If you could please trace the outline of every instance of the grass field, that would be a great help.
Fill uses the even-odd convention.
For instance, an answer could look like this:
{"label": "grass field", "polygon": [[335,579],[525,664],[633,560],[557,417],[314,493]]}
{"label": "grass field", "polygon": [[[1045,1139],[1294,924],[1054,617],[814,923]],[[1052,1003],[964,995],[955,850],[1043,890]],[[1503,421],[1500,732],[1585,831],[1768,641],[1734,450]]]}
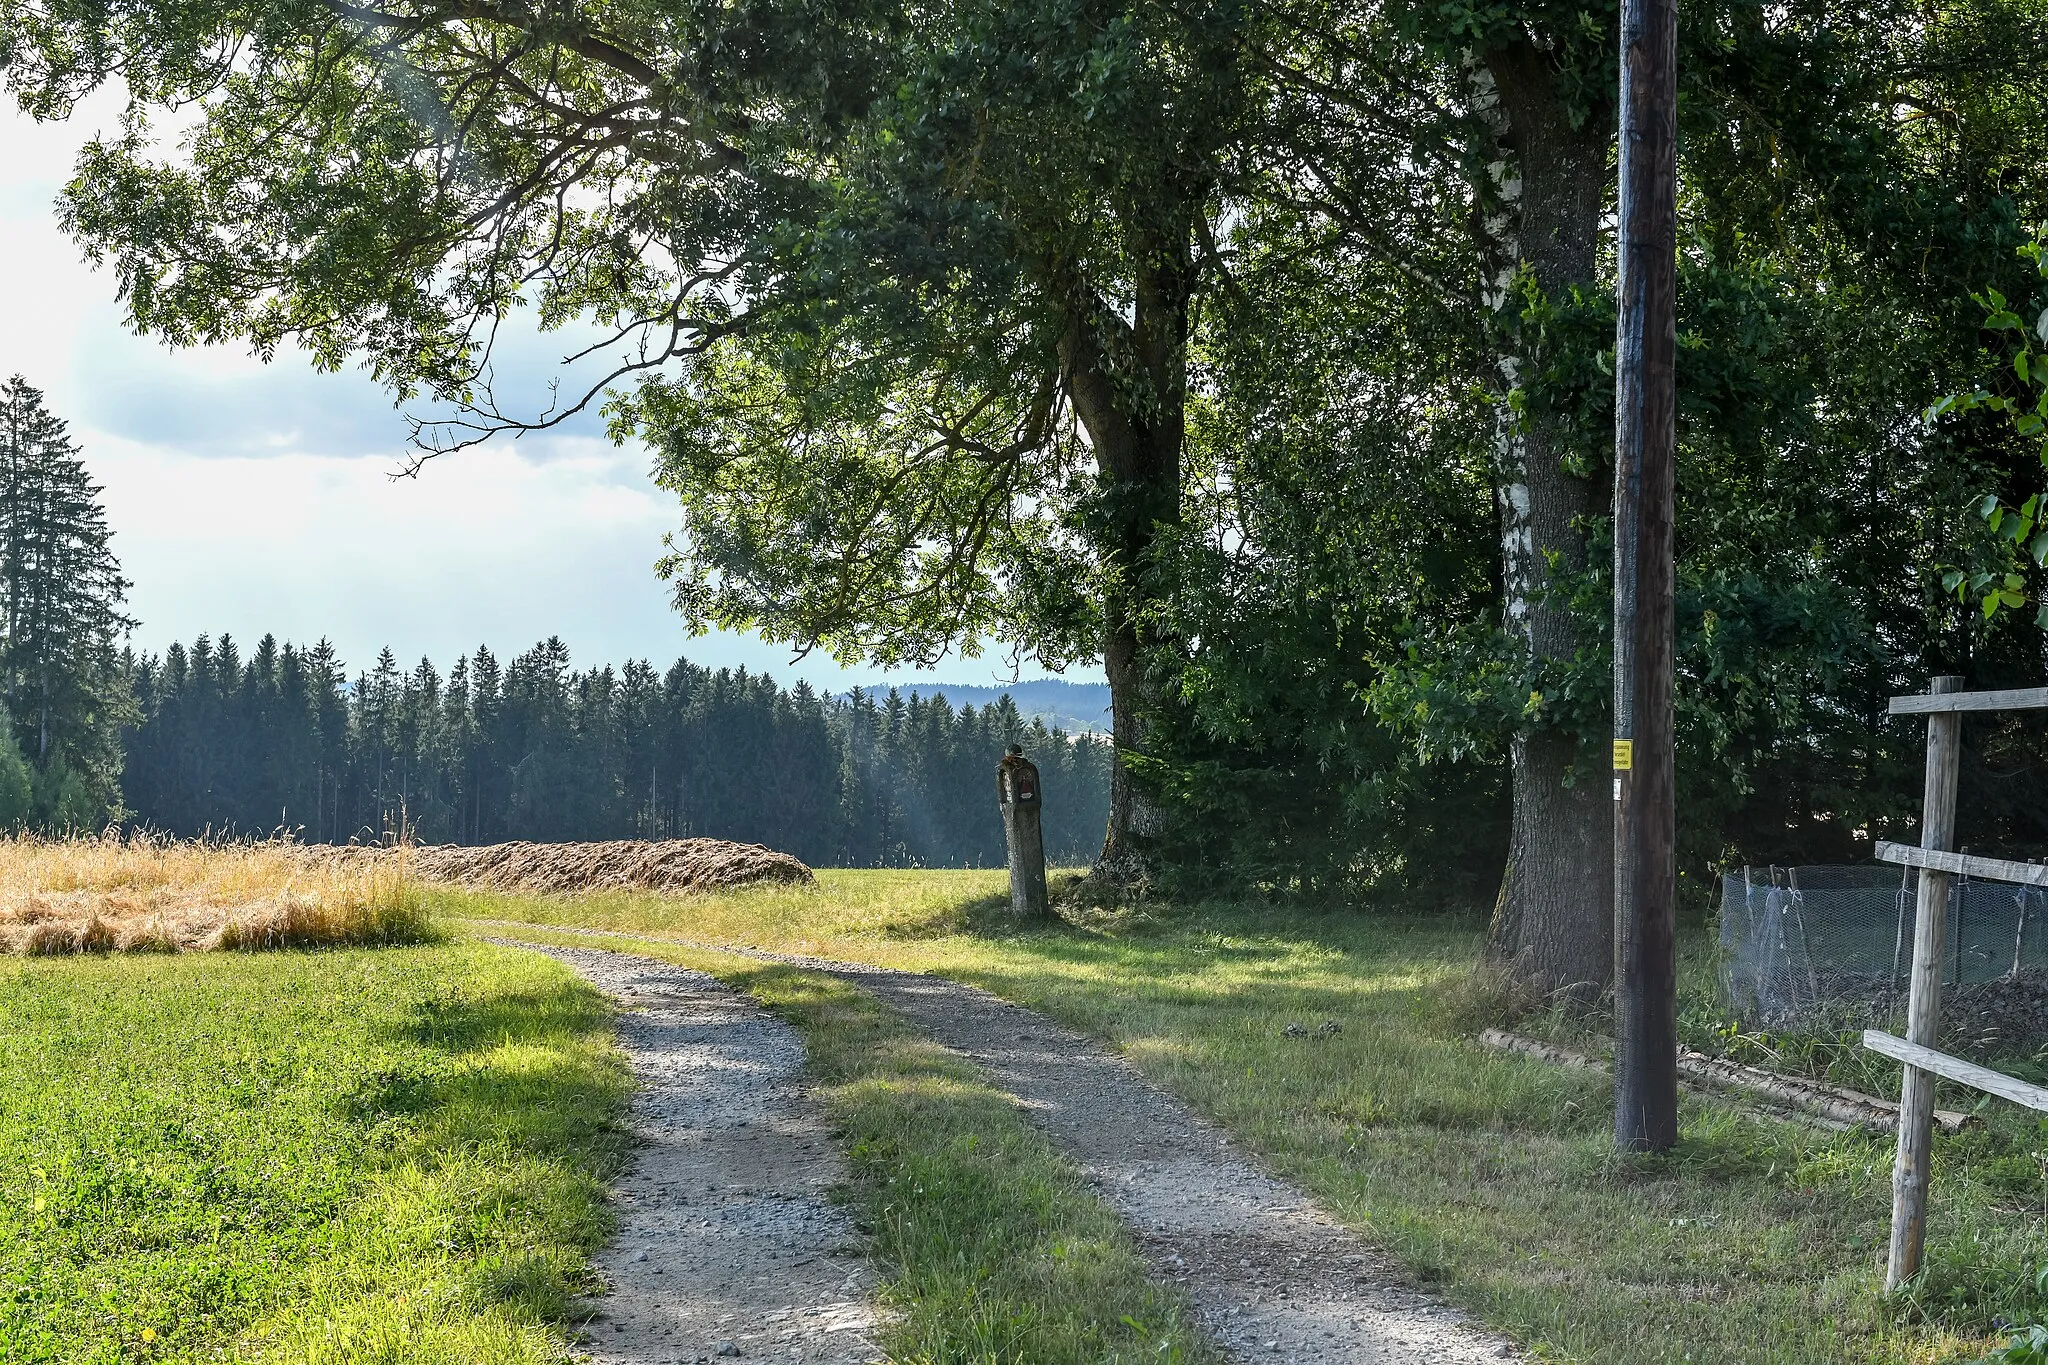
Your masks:
{"label": "grass field", "polygon": [[[1681,1150],[1655,1162],[1611,1155],[1604,1081],[1486,1052],[1468,1040],[1484,1001],[1468,988],[1474,927],[1247,905],[1157,906],[1022,932],[1003,918],[1000,873],[827,871],[815,887],[669,899],[626,894],[567,900],[423,892],[442,916],[603,928],[749,989],[805,1031],[814,1075],[850,1148],[853,1198],[887,1273],[893,1352],[904,1362],[1200,1361],[1178,1301],[1148,1285],[1128,1237],[1004,1097],[853,988],[823,976],[691,948],[677,940],[789,949],[946,973],[1042,1009],[1121,1048],[1449,1295],[1555,1360],[1962,1362],[1990,1344],[1994,1319],[2033,1311],[2031,1269],[2048,1260],[2048,1129],[1995,1104],[1978,1130],[1939,1142],[1927,1283],[1897,1303],[1876,1295],[1888,1209],[1889,1142],[1789,1127],[1689,1100]],[[542,1362],[563,1356],[563,1323],[606,1224],[601,1193],[626,1150],[616,1122],[628,1088],[603,1001],[554,963],[488,944],[458,943],[311,952],[0,959],[0,1361]],[[1688,1026],[1712,1029],[1708,995],[1694,990]]]}
{"label": "grass field", "polygon": [[[1583,1361],[1963,1361],[1991,1345],[1995,1320],[2033,1308],[2030,1268],[2048,1260],[2042,1129],[2017,1110],[1987,1106],[1984,1127],[1938,1144],[1927,1281],[1912,1299],[1887,1303],[1877,1295],[1889,1211],[1889,1140],[1815,1132],[1688,1100],[1682,1148],[1668,1159],[1626,1161],[1611,1154],[1605,1080],[1486,1052],[1468,1039],[1476,1023],[1464,986],[1477,941],[1474,927],[1254,906],[1155,907],[1048,930],[1019,931],[1001,918],[1000,873],[826,873],[818,886],[666,900],[631,895],[545,901],[436,893],[444,914],[567,924],[807,952],[940,972],[1042,1009],[1123,1049],[1146,1072],[1218,1118],[1343,1217],[1390,1247],[1416,1275],[1556,1358]],[[1338,1022],[1336,1036],[1286,1037],[1285,1024]]]}
{"label": "grass field", "polygon": [[558,965],[531,955],[481,944],[315,952],[0,959],[0,1361],[105,1365],[136,1361],[537,1362],[559,1358],[558,1321],[585,1282],[586,1255],[607,1230],[601,1192],[624,1151],[616,1121],[628,1089],[603,1000]]}
{"label": "grass field", "polygon": [[[586,1261],[608,1226],[602,1191],[628,1150],[615,1124],[628,1089],[604,1002],[552,961],[485,944],[317,952],[0,959],[0,1362],[258,1361],[528,1363],[567,1360],[572,1296],[595,1288]],[[1136,1247],[1071,1166],[965,1063],[916,1037],[865,994],[824,975],[642,942],[638,946],[718,973],[792,1020],[805,1034],[812,1074],[849,1149],[853,1200],[885,1271],[886,1343],[895,1361],[1032,1365],[1201,1365],[1210,1360],[1178,1297],[1149,1283]]]}

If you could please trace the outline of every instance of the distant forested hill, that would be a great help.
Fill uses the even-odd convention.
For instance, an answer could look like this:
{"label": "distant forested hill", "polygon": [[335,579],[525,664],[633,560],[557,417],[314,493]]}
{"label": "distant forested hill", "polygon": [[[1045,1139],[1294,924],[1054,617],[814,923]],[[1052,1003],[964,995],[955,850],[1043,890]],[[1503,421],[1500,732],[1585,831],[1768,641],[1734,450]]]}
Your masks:
{"label": "distant forested hill", "polygon": [[1110,728],[1110,693],[1107,683],[1075,683],[1058,679],[1043,679],[1002,686],[982,686],[945,683],[922,688],[929,695],[942,695],[955,706],[987,705],[1007,696],[1026,720],[1041,719],[1047,727],[1074,733],[1108,733]]}
{"label": "distant forested hill", "polygon": [[300,648],[266,636],[247,656],[225,635],[127,661],[140,719],[125,730],[124,794],[134,822],[186,836],[208,831],[262,835],[283,827],[312,842],[376,839],[405,820],[421,841],[471,843],[705,835],[767,844],[821,866],[1000,866],[1004,847],[994,799],[994,769],[1006,743],[1022,743],[1044,774],[1047,855],[1057,862],[1086,862],[1099,850],[1107,818],[1110,744],[1029,718],[1001,694],[956,708],[947,697],[862,692],[836,698],[744,671],[706,670],[681,659],[661,674],[645,661],[576,671],[562,642],[550,639],[503,665],[486,648],[440,672],[428,660],[403,671],[389,651],[351,681],[329,644]]}

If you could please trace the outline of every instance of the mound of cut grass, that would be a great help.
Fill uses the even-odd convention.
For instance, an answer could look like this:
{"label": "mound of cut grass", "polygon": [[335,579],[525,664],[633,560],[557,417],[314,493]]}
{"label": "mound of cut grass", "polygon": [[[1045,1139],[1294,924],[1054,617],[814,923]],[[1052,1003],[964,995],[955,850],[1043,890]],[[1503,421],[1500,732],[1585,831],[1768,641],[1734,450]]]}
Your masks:
{"label": "mound of cut grass", "polygon": [[498,891],[543,894],[575,894],[604,891],[649,891],[671,895],[769,884],[811,884],[815,879],[811,869],[795,857],[760,845],[709,838],[678,839],[539,843],[521,841],[479,846],[445,845],[387,846],[302,846],[299,855],[314,866],[378,866],[401,860],[409,874],[424,880]]}
{"label": "mound of cut grass", "polygon": [[420,941],[431,937],[427,916],[402,857],[358,865],[307,865],[289,842],[227,843],[110,834],[99,838],[48,839],[25,835],[0,838],[0,951],[36,955],[115,951],[202,951]]}

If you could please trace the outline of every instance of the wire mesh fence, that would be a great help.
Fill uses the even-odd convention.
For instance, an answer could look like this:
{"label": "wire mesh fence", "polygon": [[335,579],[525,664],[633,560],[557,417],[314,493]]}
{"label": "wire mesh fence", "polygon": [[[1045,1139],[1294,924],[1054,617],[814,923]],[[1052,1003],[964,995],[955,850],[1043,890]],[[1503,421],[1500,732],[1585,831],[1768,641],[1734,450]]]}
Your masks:
{"label": "wire mesh fence", "polygon": [[[1722,983],[1734,1011],[1746,1024],[1768,1028],[1850,1028],[1883,1023],[1903,1014],[1908,986],[1918,872],[1883,866],[1814,866],[1744,870],[1724,876],[1720,929]],[[2048,966],[2048,890],[1958,877],[1951,879],[1943,973],[1945,987],[2034,979],[2033,969]]]}

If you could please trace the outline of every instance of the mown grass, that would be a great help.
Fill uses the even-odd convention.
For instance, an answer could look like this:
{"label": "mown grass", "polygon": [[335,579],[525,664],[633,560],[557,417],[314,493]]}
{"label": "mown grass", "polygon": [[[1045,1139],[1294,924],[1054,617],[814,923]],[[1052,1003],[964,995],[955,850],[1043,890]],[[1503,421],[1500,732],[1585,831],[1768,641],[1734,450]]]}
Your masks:
{"label": "mown grass", "polygon": [[[1001,915],[1001,873],[826,873],[817,886],[673,899],[625,895],[556,900],[450,895],[437,900],[444,913],[585,926],[812,953],[943,973],[1040,1009],[1122,1048],[1144,1071],[1205,1110],[1451,1297],[1554,1358],[1579,1361],[1932,1362],[1969,1360],[1993,1341],[1996,1318],[2029,1310],[2030,1267],[2047,1260],[2048,1132],[2019,1110],[1987,1104],[1980,1129],[1938,1141],[1925,1283],[1906,1301],[1878,1296],[1889,1214],[1890,1140],[1771,1123],[1689,1097],[1680,1149],[1666,1159],[1619,1159],[1611,1150],[1608,1082],[1479,1048],[1467,988],[1477,926],[1251,905],[1155,906],[1041,930],[1017,929]],[[1287,1023],[1310,1025],[1306,1038],[1285,1035]]]}
{"label": "mown grass", "polygon": [[587,1256],[607,1232],[603,1187],[625,1151],[618,1126],[630,1079],[611,1041],[608,1005],[559,965],[518,951],[474,944],[381,950],[0,960],[0,1361],[105,1364],[149,1361],[434,1362],[547,1362],[564,1354],[555,1324],[587,1285]]}
{"label": "mown grass", "polygon": [[825,974],[634,938],[572,938],[532,928],[525,937],[575,946],[609,946],[660,957],[715,974],[790,1020],[804,1035],[811,1075],[850,1152],[851,1198],[884,1272],[883,1305],[891,1317],[881,1337],[892,1361],[922,1365],[1199,1365],[1215,1358],[1194,1332],[1179,1297],[1148,1282],[1140,1255],[1111,1211],[1087,1189],[1078,1171],[1023,1120],[1012,1100],[986,1083],[969,1063],[919,1037],[867,993]]}

